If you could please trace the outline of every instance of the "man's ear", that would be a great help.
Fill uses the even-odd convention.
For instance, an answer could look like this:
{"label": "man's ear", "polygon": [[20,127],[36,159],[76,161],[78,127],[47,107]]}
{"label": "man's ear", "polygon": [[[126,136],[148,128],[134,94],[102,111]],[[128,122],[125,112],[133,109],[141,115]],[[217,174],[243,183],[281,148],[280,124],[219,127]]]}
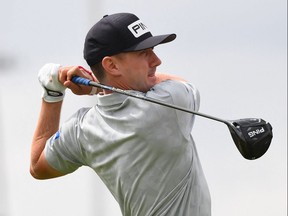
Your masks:
{"label": "man's ear", "polygon": [[119,76],[120,74],[119,67],[118,67],[116,59],[112,57],[108,56],[107,56],[102,59],[102,65],[106,72],[111,75],[114,76]]}

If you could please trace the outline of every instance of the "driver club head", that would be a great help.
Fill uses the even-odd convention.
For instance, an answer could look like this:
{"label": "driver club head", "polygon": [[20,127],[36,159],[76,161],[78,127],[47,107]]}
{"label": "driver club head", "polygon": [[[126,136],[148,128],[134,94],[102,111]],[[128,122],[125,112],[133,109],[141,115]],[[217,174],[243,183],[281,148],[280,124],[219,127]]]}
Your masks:
{"label": "driver club head", "polygon": [[227,125],[229,129],[235,144],[238,149],[243,157],[249,160],[253,160],[258,158],[265,154],[269,147],[273,136],[272,127],[269,123],[262,119],[258,118],[246,118],[243,119],[228,121]]}

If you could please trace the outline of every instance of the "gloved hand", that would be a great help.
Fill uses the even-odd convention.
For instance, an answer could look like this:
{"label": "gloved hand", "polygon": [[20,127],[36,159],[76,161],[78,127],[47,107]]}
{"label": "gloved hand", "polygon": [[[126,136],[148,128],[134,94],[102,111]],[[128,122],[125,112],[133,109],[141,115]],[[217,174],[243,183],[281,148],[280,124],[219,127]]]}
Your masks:
{"label": "gloved hand", "polygon": [[42,98],[47,102],[52,103],[58,102],[63,100],[65,95],[65,90],[66,88],[58,79],[59,68],[62,67],[58,64],[48,63],[43,66],[39,71],[38,75],[38,79],[41,84],[43,88]]}

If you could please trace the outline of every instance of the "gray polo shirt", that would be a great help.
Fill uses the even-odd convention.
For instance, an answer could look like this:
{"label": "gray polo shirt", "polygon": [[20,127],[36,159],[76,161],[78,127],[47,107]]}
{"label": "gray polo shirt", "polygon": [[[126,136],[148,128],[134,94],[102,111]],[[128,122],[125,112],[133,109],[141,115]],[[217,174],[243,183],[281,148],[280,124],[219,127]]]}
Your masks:
{"label": "gray polo shirt", "polygon": [[[62,125],[59,131],[47,141],[45,152],[46,159],[51,166],[64,173],[70,173],[83,165],[91,167],[100,177],[118,202],[124,216],[211,216],[210,195],[191,133],[195,116],[191,114],[116,93],[106,95],[96,95],[96,106],[81,109]],[[143,94],[148,97],[159,99],[165,102],[197,111],[199,107],[200,100],[198,91],[190,84],[177,81],[168,80],[154,86],[151,90],[146,93],[131,91],[131,93]]]}

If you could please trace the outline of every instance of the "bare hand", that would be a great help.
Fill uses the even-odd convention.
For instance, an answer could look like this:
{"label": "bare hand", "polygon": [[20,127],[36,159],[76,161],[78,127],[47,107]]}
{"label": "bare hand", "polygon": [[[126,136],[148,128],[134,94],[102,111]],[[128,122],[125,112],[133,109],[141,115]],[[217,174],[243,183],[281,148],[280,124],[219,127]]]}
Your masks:
{"label": "bare hand", "polygon": [[76,84],[71,81],[73,76],[77,75],[78,76],[97,82],[97,80],[93,73],[85,69],[81,66],[69,66],[67,67],[61,67],[59,70],[59,76],[58,78],[61,83],[66,87],[70,89],[74,94],[79,95],[89,95],[91,92],[92,88],[91,86],[87,86]]}

